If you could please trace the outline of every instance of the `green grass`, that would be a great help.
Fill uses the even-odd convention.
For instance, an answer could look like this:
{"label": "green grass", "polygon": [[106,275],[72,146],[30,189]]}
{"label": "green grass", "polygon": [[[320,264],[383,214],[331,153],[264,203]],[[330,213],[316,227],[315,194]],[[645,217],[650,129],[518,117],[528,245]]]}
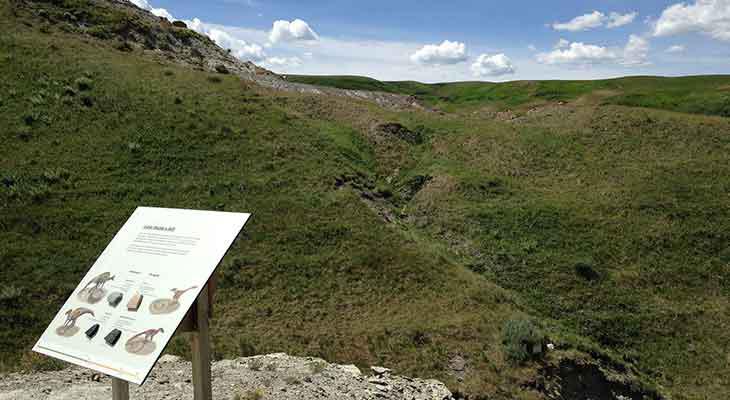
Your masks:
{"label": "green grass", "polygon": [[454,111],[481,106],[492,106],[499,109],[513,108],[524,105],[537,105],[551,101],[573,101],[585,96],[593,97],[606,103],[710,115],[730,116],[730,76],[725,75],[711,76],[698,76],[674,78],[652,77],[632,77],[606,80],[586,81],[519,81],[502,83],[466,82],[431,84],[412,82],[382,82],[370,78],[351,76],[311,76],[291,75],[286,78],[292,81],[340,88],[398,93],[415,96],[427,105],[450,111]]}
{"label": "green grass", "polygon": [[[694,114],[723,115],[727,77],[631,78],[604,81],[427,84],[330,77],[328,85],[411,94],[460,116],[414,111],[393,112],[352,100],[267,91],[227,75],[205,73],[161,62],[138,51],[116,51],[114,44],[42,24],[3,3],[0,12],[0,121],[4,155],[0,160],[0,288],[0,371],[57,368],[58,364],[31,354],[28,350],[106,244],[137,205],[253,212],[253,218],[222,263],[213,327],[215,357],[220,358],[283,351],[361,365],[386,365],[401,373],[445,380],[454,390],[490,398],[537,398],[529,387],[539,378],[539,362],[511,363],[503,343],[506,321],[528,319],[559,348],[542,361],[555,364],[563,357],[587,359],[625,379],[656,388],[676,399],[726,398],[728,394],[730,327],[730,208],[730,118]],[[423,143],[412,143],[373,132],[373,122],[397,122],[423,135]],[[504,123],[471,110],[516,108],[523,119]],[[448,371],[449,359],[458,353],[470,366],[462,382]],[[176,338],[167,350],[184,356],[189,350],[183,338]],[[524,109],[568,100],[569,104],[526,113]],[[376,213],[384,209],[396,217],[388,224]],[[361,195],[369,193],[389,195],[365,202]],[[324,78],[288,77],[323,84]]]}

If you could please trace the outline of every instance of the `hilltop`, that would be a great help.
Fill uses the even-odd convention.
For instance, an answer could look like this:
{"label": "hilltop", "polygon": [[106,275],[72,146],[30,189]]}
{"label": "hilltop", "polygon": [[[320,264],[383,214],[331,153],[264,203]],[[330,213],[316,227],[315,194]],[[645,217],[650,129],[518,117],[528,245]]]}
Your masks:
{"label": "hilltop", "polygon": [[[54,313],[133,209],[139,205],[253,212],[253,218],[220,266],[220,285],[212,328],[216,359],[280,352],[358,366],[385,365],[399,374],[443,381],[455,395],[495,399],[584,398],[722,398],[728,396],[730,233],[730,119],[726,118],[729,77],[629,78],[614,81],[427,84],[365,81],[355,86],[335,78],[279,76],[231,57],[207,38],[119,1],[101,0],[13,1],[0,4],[0,122],[5,156],[0,159],[0,263],[0,353],[0,371],[54,370],[62,366],[29,350]],[[167,352],[188,357],[185,338],[177,338]]]}

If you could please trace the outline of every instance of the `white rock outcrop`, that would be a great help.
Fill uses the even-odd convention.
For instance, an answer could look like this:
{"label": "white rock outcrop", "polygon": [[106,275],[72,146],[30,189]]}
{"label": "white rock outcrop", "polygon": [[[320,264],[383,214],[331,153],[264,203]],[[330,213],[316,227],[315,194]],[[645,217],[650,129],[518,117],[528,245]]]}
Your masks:
{"label": "white rock outcrop", "polygon": [[[307,400],[311,399],[394,400],[438,400],[453,399],[450,391],[440,381],[416,379],[394,375],[384,368],[376,370],[374,375],[363,375],[356,366],[331,364],[320,359],[295,357],[280,353],[215,362],[212,366],[213,398],[226,400],[247,399]],[[111,380],[107,377],[101,377],[92,371],[73,367],[65,370],[28,374],[14,373],[0,377],[0,400],[107,400],[111,398]],[[130,398],[137,400],[193,399],[193,392],[190,363],[170,355],[162,357],[143,386],[130,385]]]}

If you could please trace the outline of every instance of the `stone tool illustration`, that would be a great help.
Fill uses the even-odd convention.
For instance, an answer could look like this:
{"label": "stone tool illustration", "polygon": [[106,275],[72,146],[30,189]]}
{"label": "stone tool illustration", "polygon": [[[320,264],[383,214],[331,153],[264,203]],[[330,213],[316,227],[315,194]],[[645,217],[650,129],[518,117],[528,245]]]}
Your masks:
{"label": "stone tool illustration", "polygon": [[148,355],[154,352],[156,348],[156,345],[154,341],[155,336],[160,333],[164,333],[164,328],[159,328],[157,329],[149,329],[135,335],[128,339],[125,345],[125,348],[128,353],[138,355]]}
{"label": "stone tool illustration", "polygon": [[173,298],[168,298],[158,299],[152,302],[149,307],[150,314],[166,314],[171,313],[178,309],[180,305],[179,302],[180,297],[188,291],[197,288],[197,286],[192,286],[186,289],[178,289],[174,288],[170,290],[173,292]]}
{"label": "stone tool illustration", "polygon": [[106,343],[110,346],[115,346],[117,342],[120,338],[122,333],[119,329],[115,329],[106,335],[104,339]]}
{"label": "stone tool illustration", "polygon": [[56,329],[56,333],[60,336],[66,337],[70,337],[78,333],[79,329],[76,324],[77,319],[86,314],[90,314],[91,316],[95,316],[93,311],[87,308],[80,307],[75,309],[70,309],[65,312],[66,318],[62,326],[61,326]]}
{"label": "stone tool illustration", "polygon": [[82,290],[78,294],[79,300],[91,304],[95,304],[101,300],[106,295],[106,291],[104,290],[104,286],[109,280],[114,280],[115,276],[109,272],[105,272],[90,280]]}
{"label": "stone tool illustration", "polygon": [[128,301],[127,307],[128,311],[133,312],[139,311],[138,310],[144,297],[145,296],[138,292]]}

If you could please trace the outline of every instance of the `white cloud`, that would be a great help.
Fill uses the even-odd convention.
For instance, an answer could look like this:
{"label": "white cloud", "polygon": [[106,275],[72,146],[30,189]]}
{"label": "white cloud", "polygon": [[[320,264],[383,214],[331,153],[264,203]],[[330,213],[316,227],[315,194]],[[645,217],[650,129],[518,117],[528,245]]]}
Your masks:
{"label": "white cloud", "polygon": [[471,66],[472,74],[477,77],[492,76],[500,76],[515,73],[515,68],[511,60],[505,55],[500,53],[492,56],[485,54],[481,54]]}
{"label": "white cloud", "polygon": [[574,18],[567,22],[561,23],[557,22],[552,24],[553,29],[560,31],[569,31],[573,32],[584,31],[605,26],[608,29],[620,27],[628,24],[634,21],[638,14],[637,12],[632,12],[624,14],[612,12],[608,15],[598,11],[594,11],[591,13],[582,15]]}
{"label": "white cloud", "polygon": [[632,23],[638,15],[637,11],[625,14],[621,14],[616,12],[610,12],[606,26],[608,28],[615,28],[623,26]]}
{"label": "white cloud", "polygon": [[570,46],[570,42],[567,40],[563,38],[562,38],[554,45],[554,49],[562,49],[566,48]]}
{"label": "white cloud", "polygon": [[300,19],[296,19],[290,22],[285,20],[278,20],[273,23],[272,29],[269,35],[269,41],[273,44],[280,42],[307,41],[315,41],[319,40],[318,34],[310,27],[308,23]]}
{"label": "white cloud", "polygon": [[411,55],[410,60],[415,63],[421,65],[442,65],[455,64],[461,62],[466,61],[468,57],[466,51],[466,47],[464,43],[446,40],[439,45],[431,44],[423,46],[422,48]]}
{"label": "white cloud", "polygon": [[266,59],[266,54],[262,46],[237,38],[222,28],[212,25],[207,24],[196,18],[191,21],[185,21],[189,28],[207,36],[222,48],[231,50],[234,55],[238,58],[245,61],[260,61]]}
{"label": "white cloud", "polygon": [[532,52],[533,52],[537,51],[537,47],[533,44],[529,44],[527,47],[528,50]]}
{"label": "white cloud", "polygon": [[572,19],[571,21],[563,23],[555,23],[552,25],[553,29],[558,30],[570,31],[574,32],[579,31],[584,31],[602,26],[606,16],[602,12],[594,11],[592,13],[579,16]]}
{"label": "white cloud", "polygon": [[629,66],[642,66],[648,64],[648,55],[650,47],[648,40],[637,35],[631,34],[624,49],[623,58],[620,62],[622,65]]}
{"label": "white cloud", "polygon": [[653,36],[668,36],[693,32],[698,32],[719,40],[730,41],[730,0],[697,0],[691,4],[680,3],[675,4],[665,9],[654,25]]}
{"label": "white cloud", "polygon": [[680,53],[685,51],[686,49],[687,48],[683,45],[672,45],[665,50],[665,52],[670,53]]}
{"label": "white cloud", "polygon": [[545,64],[592,64],[615,60],[619,57],[615,52],[606,47],[581,43],[583,42],[574,42],[564,47],[557,48],[550,52],[544,53],[539,53],[536,58],[538,62]]}
{"label": "white cloud", "polygon": [[615,63],[625,66],[643,66],[649,64],[648,57],[650,46],[648,40],[638,35],[630,35],[628,42],[623,48],[611,47],[575,42],[570,43],[562,38],[555,46],[552,51],[537,54],[536,59],[539,63],[551,65],[559,65],[563,64],[584,66],[596,64]]}
{"label": "white cloud", "polygon": [[155,8],[150,5],[147,0],[128,0],[133,4],[142,9],[149,11],[156,16],[160,17],[164,17],[170,21],[174,21],[175,19],[166,9],[162,8]]}
{"label": "white cloud", "polygon": [[265,62],[270,65],[280,67],[298,67],[302,65],[302,61],[299,57],[293,56],[295,57],[272,57],[268,58]]}

